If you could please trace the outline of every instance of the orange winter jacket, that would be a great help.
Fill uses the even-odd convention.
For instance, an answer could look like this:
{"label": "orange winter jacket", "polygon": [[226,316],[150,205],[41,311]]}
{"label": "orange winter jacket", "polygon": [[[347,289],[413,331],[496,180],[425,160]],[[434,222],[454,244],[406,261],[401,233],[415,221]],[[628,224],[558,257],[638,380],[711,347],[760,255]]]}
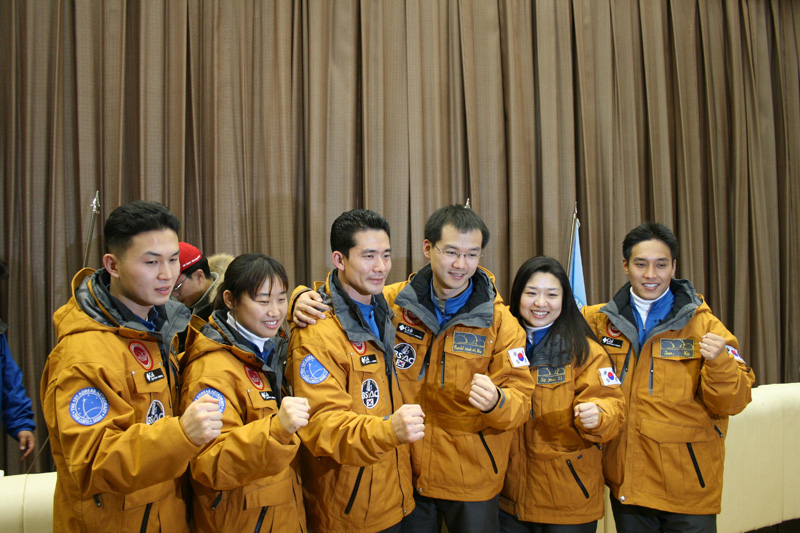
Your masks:
{"label": "orange winter jacket", "polygon": [[[480,267],[472,277],[473,289],[469,299],[449,322],[440,327],[431,300],[432,269],[428,264],[407,281],[387,286],[383,292],[394,310],[397,335],[394,349],[396,370],[406,403],[419,403],[425,415],[425,437],[411,445],[415,491],[424,496],[457,501],[484,501],[492,498],[502,490],[513,431],[530,418],[530,400],[534,385],[525,355],[525,332],[503,303],[495,288],[492,274]],[[499,403],[489,412],[481,412],[467,401],[474,373],[487,374],[500,391]]]}
{"label": "orange winter jacket", "polygon": [[108,292],[109,274],[104,270],[83,269],[72,281],[73,297],[53,315],[59,341],[47,359],[41,381],[41,400],[57,471],[57,478],[54,500],[54,532],[101,531],[113,524],[117,531],[187,531],[186,511],[181,490],[183,475],[189,463],[201,450],[189,441],[177,416],[177,370],[175,333],[188,325],[189,310],[175,301],[158,307],[157,329],[151,332],[126,308]]}
{"label": "orange winter jacket", "polygon": [[[619,436],[605,446],[603,461],[606,481],[613,493],[621,502],[671,512],[689,514],[712,514],[720,512],[724,457],[724,443],[729,416],[741,412],[750,401],[754,374],[738,353],[738,340],[712,313],[710,308],[687,280],[673,279],[670,288],[674,296],[673,310],[656,326],[641,347],[631,304],[630,283],[625,284],[610,303],[582,308],[586,319],[612,358],[621,381],[627,409],[626,423]],[[699,342],[708,331],[726,339],[727,350],[710,362],[700,355]]]}
{"label": "orange winter jacket", "polygon": [[204,532],[248,531],[305,532],[305,519],[299,469],[296,457],[300,442],[297,436],[286,431],[278,419],[279,403],[282,397],[281,387],[286,356],[287,341],[280,337],[273,338],[274,348],[269,364],[262,360],[244,338],[226,322],[227,310],[213,311],[208,324],[198,316],[193,316],[187,337],[186,351],[181,360],[182,370],[181,411],[205,393],[219,399],[223,415],[222,434],[191,462],[193,501],[194,530]]}
{"label": "orange winter jacket", "polygon": [[294,328],[290,338],[287,374],[297,396],[308,398],[311,418],[308,425],[298,431],[303,444],[301,452],[306,508],[310,529],[319,532],[341,531],[370,532],[382,530],[398,523],[414,509],[409,446],[400,444],[391,423],[390,416],[404,403],[392,364],[392,349],[395,333],[389,308],[381,295],[376,296],[376,322],[383,332],[383,340],[376,337],[364,320],[357,306],[343,291],[338,281],[337,270],[332,270],[324,285],[318,284],[316,288],[331,307],[325,319],[305,328]]}
{"label": "orange winter jacket", "polygon": [[[531,375],[537,380],[532,400],[533,418],[515,432],[511,447],[509,466],[500,500],[500,508],[522,521],[552,524],[581,524],[597,520],[603,516],[603,498],[602,443],[614,438],[618,433],[624,417],[624,401],[618,382],[607,375],[612,366],[609,356],[599,344],[589,338],[589,352],[583,364],[577,365],[574,355],[565,351],[558,335],[548,334],[528,355],[531,362]],[[594,428],[586,430],[574,416],[574,406],[587,402],[594,402],[601,410],[600,424]]]}

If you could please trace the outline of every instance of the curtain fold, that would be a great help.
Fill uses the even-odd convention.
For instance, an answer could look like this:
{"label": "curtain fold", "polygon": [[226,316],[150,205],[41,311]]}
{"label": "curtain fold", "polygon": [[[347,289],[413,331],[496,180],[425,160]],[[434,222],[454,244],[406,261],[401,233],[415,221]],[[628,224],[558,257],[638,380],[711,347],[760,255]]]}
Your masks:
{"label": "curtain fold", "polygon": [[[7,336],[37,410],[39,443],[46,437],[38,402],[39,375],[56,339],[50,316],[68,298],[71,277],[82,266],[92,197],[99,190],[101,207],[89,247],[89,266],[99,267],[103,253],[102,222],[116,205],[141,198],[165,203],[184,221],[181,237],[209,253],[265,252],[285,263],[292,285],[321,280],[331,266],[328,233],[331,222],[344,210],[362,206],[383,213],[392,225],[394,266],[390,281],[400,280],[426,263],[421,251],[426,218],[440,205],[470,201],[493,233],[482,263],[494,272],[503,297],[520,263],[541,252],[567,263],[572,212],[577,204],[589,301],[605,302],[624,281],[620,244],[627,231],[647,218],[672,226],[682,244],[677,275],[691,279],[715,312],[739,338],[761,384],[800,380],[794,347],[800,339],[795,274],[800,244],[800,4],[786,0],[398,0],[393,2],[294,0],[57,1],[13,0],[0,3],[0,192],[0,258],[9,263],[12,278],[0,286],[0,316],[11,325]],[[5,439],[0,454],[9,474],[21,471],[18,450]],[[35,468],[49,468],[46,452]]]}

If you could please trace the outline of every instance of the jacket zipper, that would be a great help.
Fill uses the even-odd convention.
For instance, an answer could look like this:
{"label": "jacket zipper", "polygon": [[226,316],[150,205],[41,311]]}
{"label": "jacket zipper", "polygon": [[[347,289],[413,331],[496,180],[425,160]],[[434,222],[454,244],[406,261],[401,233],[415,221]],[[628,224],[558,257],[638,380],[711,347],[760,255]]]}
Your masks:
{"label": "jacket zipper", "polygon": [[140,533],[146,533],[147,529],[147,524],[149,520],[149,516],[152,506],[152,502],[148,503],[145,510],[143,519],[140,531]]}
{"label": "jacket zipper", "polygon": [[687,441],[687,447],[699,481],[701,488],[705,488],[705,484],[695,455],[693,449],[692,444]]}
{"label": "jacket zipper", "polygon": [[211,509],[213,511],[215,511],[220,502],[222,498],[223,492],[221,491],[220,490],[217,496],[212,504]]}
{"label": "jacket zipper", "polygon": [[359,470],[352,492],[345,510],[345,515],[348,515],[350,512],[354,503],[358,490],[363,474],[365,467],[361,466]]}
{"label": "jacket zipper", "polygon": [[491,451],[487,443],[483,434],[483,431],[479,431],[478,434],[483,445],[491,461],[492,466],[495,474],[498,474],[498,469],[495,460]]}
{"label": "jacket zipper", "polygon": [[653,377],[654,371],[653,367],[654,363],[654,360],[651,356],[650,361],[649,383],[649,392],[652,397],[653,394]]}
{"label": "jacket zipper", "polygon": [[[621,373],[617,373],[619,377],[620,382],[623,383],[625,379],[628,369],[630,359],[630,355],[632,350],[632,344],[630,344],[623,364],[623,368]],[[612,362],[613,365],[613,359]],[[616,368],[615,371],[616,372]]]}
{"label": "jacket zipper", "polygon": [[429,367],[432,348],[432,343],[428,347],[419,376],[418,375],[417,382],[423,379],[427,372],[428,367]]}
{"label": "jacket zipper", "polygon": [[714,428],[715,430],[718,434],[720,438],[723,438],[724,436],[723,432],[717,427],[719,426],[714,425]]}
{"label": "jacket zipper", "polygon": [[92,495],[98,509],[99,508],[103,506],[99,497],[99,494]]}
{"label": "jacket zipper", "polygon": [[441,357],[441,389],[444,389],[445,383],[445,353],[443,350]]}
{"label": "jacket zipper", "polygon": [[257,522],[254,531],[255,533],[259,533],[261,529],[264,518],[268,509],[268,506],[264,506],[261,511]]}
{"label": "jacket zipper", "polygon": [[579,476],[573,466],[571,460],[567,459],[566,463],[574,478],[584,495],[587,500],[590,496],[587,490],[581,480]]}

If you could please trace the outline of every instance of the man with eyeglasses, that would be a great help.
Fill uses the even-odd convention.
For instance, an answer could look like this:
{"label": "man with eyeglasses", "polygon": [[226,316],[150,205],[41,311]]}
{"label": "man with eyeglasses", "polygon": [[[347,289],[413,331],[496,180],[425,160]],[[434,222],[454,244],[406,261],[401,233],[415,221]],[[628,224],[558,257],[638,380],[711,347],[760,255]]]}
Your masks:
{"label": "man with eyeglasses", "polygon": [[[493,274],[478,265],[490,235],[483,220],[470,208],[452,204],[438,210],[426,221],[423,253],[431,262],[405,281],[385,287],[383,292],[395,315],[393,320],[397,329],[395,344],[395,366],[404,402],[419,404],[425,414],[425,437],[411,445],[416,508],[402,524],[411,531],[438,532],[444,520],[449,531],[481,532],[498,530],[498,495],[503,485],[512,437],[512,430],[522,425],[530,416],[530,398],[534,387],[525,353],[526,334],[503,303],[494,284]],[[309,293],[302,293],[294,308],[294,323],[312,322],[319,316],[316,302]]]}

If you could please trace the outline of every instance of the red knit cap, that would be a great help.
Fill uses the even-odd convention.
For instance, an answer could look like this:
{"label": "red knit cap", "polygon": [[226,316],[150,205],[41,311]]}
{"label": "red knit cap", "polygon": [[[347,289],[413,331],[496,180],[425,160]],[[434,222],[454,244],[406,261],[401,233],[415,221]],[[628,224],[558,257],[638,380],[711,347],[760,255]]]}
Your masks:
{"label": "red knit cap", "polygon": [[187,268],[201,260],[203,256],[201,252],[197,247],[185,242],[179,242],[180,253],[179,257],[180,261],[180,273],[184,272]]}

